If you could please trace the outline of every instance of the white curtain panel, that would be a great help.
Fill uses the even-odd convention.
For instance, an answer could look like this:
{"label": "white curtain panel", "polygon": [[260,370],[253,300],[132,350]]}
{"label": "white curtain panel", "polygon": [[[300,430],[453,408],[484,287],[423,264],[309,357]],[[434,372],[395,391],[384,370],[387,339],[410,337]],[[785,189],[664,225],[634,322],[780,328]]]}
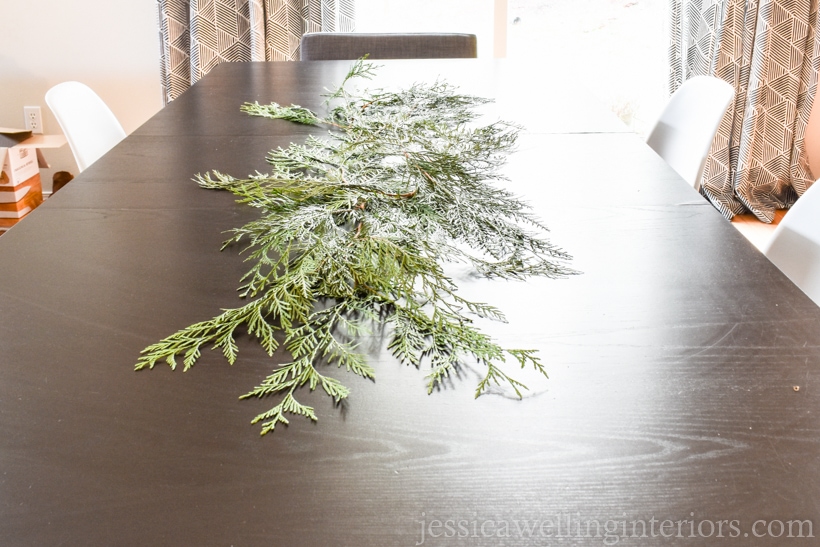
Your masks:
{"label": "white curtain panel", "polygon": [[671,13],[670,72],[670,91],[674,91],[684,81],[693,75],[710,75],[720,77],[735,87],[736,96],[734,104],[720,126],[702,181],[702,193],[728,218],[749,211],[765,222],[772,222],[776,209],[788,208],[812,183],[804,141],[804,135],[816,90],[820,51],[816,29],[818,0],[669,0]]}
{"label": "white curtain panel", "polygon": [[303,33],[315,31],[338,31],[349,32],[354,30],[354,0],[157,0],[161,45],[161,64],[163,91],[166,103],[173,100],[220,62],[231,61],[283,61],[298,60],[300,39]]}

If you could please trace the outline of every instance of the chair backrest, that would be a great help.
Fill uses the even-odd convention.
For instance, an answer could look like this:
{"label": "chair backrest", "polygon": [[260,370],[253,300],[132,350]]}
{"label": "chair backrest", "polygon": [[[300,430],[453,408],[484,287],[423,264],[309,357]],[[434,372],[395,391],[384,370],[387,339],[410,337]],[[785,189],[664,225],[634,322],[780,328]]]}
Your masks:
{"label": "chair backrest", "polygon": [[820,306],[820,182],[815,182],[797,201],[784,216],[769,240],[763,247],[764,254],[793,282],[816,303]]}
{"label": "chair backrest", "polygon": [[472,34],[434,33],[349,33],[318,32],[304,34],[301,39],[300,48],[300,61],[319,60],[354,60],[367,55],[371,59],[455,58],[475,58],[477,54],[477,45],[476,36]]}
{"label": "chair backrest", "polygon": [[81,172],[123,139],[126,135],[122,127],[110,109],[94,91],[82,83],[71,81],[55,85],[45,95],[46,102],[54,114],[66,137]]}
{"label": "chair backrest", "polygon": [[695,76],[686,81],[670,98],[667,104],[649,135],[646,142],[679,174],[696,189],[699,189],[708,154],[720,123],[734,97],[734,90],[732,86],[719,78],[704,76]]}

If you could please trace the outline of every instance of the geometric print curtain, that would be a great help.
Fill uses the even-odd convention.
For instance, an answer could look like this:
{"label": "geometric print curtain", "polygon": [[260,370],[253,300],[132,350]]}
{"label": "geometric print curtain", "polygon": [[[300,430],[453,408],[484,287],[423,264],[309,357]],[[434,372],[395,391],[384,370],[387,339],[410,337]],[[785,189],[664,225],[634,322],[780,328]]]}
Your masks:
{"label": "geometric print curtain", "polygon": [[305,32],[328,31],[354,31],[354,0],[157,0],[161,50],[161,69],[163,96],[166,103],[174,99],[218,64],[225,61],[283,61],[298,60],[300,39]]}
{"label": "geometric print curtain", "polygon": [[820,58],[820,44],[816,30],[819,0],[670,0],[671,14],[669,87],[671,93],[692,75],[714,75],[733,85],[736,92],[734,103],[721,123],[706,165],[701,191],[726,218],[751,210],[761,221],[772,222],[776,209],[789,208],[813,181],[804,144],[804,136],[816,91]]}

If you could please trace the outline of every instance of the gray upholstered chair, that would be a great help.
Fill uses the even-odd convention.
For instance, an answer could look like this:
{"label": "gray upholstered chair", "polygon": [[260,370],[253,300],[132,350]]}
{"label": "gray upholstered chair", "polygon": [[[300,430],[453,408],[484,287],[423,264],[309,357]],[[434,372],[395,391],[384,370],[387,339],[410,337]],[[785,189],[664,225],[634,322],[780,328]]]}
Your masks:
{"label": "gray upholstered chair", "polygon": [[304,34],[301,40],[300,53],[300,61],[319,60],[355,60],[367,54],[369,59],[456,58],[475,58],[477,54],[477,43],[476,36],[472,34],[434,33],[396,33],[392,34],[374,33],[348,33],[319,32]]}

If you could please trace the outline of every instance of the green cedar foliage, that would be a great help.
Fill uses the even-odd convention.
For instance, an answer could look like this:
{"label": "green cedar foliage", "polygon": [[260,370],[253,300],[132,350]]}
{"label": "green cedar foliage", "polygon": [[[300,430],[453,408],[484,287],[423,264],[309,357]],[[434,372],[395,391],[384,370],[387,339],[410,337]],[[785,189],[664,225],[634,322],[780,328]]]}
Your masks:
{"label": "green cedar foliage", "polygon": [[239,179],[216,171],[197,178],[201,187],[229,191],[262,213],[259,218],[234,231],[226,244],[245,242],[251,266],[239,291],[247,304],[183,329],[144,350],[135,368],[150,368],[164,360],[174,369],[178,355],[186,370],[194,365],[204,344],[220,348],[231,365],[237,358],[236,334],[244,327],[271,355],[282,345],[292,357],[243,398],[281,395],[281,402],[252,421],[262,423],[262,435],[287,422],[288,413],[317,420],[313,408],[301,404],[294,398],[299,387],[321,388],[337,402],[347,397],[349,390],[337,380],[321,373],[321,365],[334,364],[370,380],[375,373],[357,347],[362,336],[387,326],[390,350],[404,364],[430,367],[427,388],[430,393],[471,358],[486,370],[474,393],[477,397],[494,384],[507,383],[519,397],[525,386],[502,371],[498,364],[510,358],[522,367],[530,366],[546,376],[543,366],[532,350],[504,349],[472,325],[471,315],[503,321],[505,316],[492,305],[464,300],[442,268],[444,262],[467,263],[484,277],[524,279],[533,276],[560,277],[575,273],[563,264],[570,257],[544,239],[545,229],[527,210],[527,206],[495,183],[504,178],[497,171],[515,144],[519,128],[503,121],[477,127],[475,108],[488,100],[459,94],[447,83],[417,84],[400,92],[376,91],[357,94],[345,87],[352,77],[372,77],[373,65],[356,61],[340,87],[328,97],[326,118],[300,106],[245,104],[241,109],[249,114],[327,128],[327,136],[271,151],[268,157],[272,172]]}

